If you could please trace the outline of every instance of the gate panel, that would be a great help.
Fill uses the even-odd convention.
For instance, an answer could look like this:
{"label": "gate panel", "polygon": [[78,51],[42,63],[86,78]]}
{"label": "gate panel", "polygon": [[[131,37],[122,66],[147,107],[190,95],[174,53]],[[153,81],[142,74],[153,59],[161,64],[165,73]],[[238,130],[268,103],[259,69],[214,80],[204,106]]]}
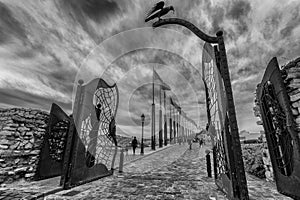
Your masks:
{"label": "gate panel", "polygon": [[[214,168],[216,185],[228,195],[229,199],[248,199],[247,185],[243,165],[239,165],[238,163],[243,163],[241,153],[240,151],[238,155],[238,149],[233,148],[241,143],[235,144],[234,143],[230,130],[229,115],[233,112],[229,112],[228,103],[229,99],[227,98],[222,75],[220,72],[220,62],[217,58],[218,54],[217,48],[214,49],[209,43],[205,43],[203,50],[202,65],[204,84],[206,88],[209,128],[209,132],[213,135],[211,135],[213,143]],[[237,176],[238,172],[240,176]]]}
{"label": "gate panel", "polygon": [[257,95],[267,142],[269,151],[274,173],[274,175],[278,191],[281,193],[296,199],[300,199],[300,192],[299,188],[300,184],[300,153],[299,137],[296,131],[296,126],[290,105],[291,105],[285,86],[282,79],[282,75],[278,65],[277,59],[273,58],[269,63],[266,70],[262,81],[257,91]]}
{"label": "gate panel", "polygon": [[61,175],[62,174],[63,162],[64,153],[70,120],[70,119],[67,115],[58,105],[53,103],[51,107],[47,130],[45,134],[41,148],[38,165],[37,168],[34,179],[39,180]]}
{"label": "gate panel", "polygon": [[116,84],[110,86],[102,79],[95,79],[85,85],[79,85],[77,92],[73,110],[76,133],[74,130],[74,135],[72,141],[70,163],[64,177],[64,188],[68,188],[76,185],[85,183],[112,174],[117,148],[116,131],[115,118],[118,105],[118,90]]}

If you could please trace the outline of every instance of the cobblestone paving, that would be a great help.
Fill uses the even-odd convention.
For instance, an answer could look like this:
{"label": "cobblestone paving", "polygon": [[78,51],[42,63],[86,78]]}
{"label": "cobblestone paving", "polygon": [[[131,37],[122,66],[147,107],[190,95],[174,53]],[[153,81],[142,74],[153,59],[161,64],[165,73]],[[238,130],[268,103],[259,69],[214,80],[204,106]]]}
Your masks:
{"label": "cobblestone paving", "polygon": [[[199,149],[198,144],[193,144],[192,150],[189,150],[187,144],[180,145],[176,144],[155,152],[124,166],[123,173],[115,173],[114,175],[67,190],[62,191],[43,198],[49,200],[78,199],[88,200],[91,199],[103,200],[107,199],[128,200],[138,200],[147,199],[152,200],[157,199],[179,199],[222,200],[226,200],[225,194],[218,190],[214,182],[213,178],[208,178],[206,172],[205,156],[204,152],[209,146]],[[247,174],[249,194],[251,200],[262,200],[266,199],[269,200],[273,199],[278,200],[291,200],[291,198],[286,197],[278,193],[274,184],[257,178]]]}
{"label": "cobblestone paving", "polygon": [[[140,148],[137,148],[135,156],[133,153],[131,148],[126,152],[124,154],[124,161],[123,165],[126,165],[138,159],[140,159],[146,157],[150,154],[155,153],[157,153],[162,150],[164,151],[167,148],[172,147],[168,145],[169,146],[163,146],[162,148],[158,148],[154,151],[149,147],[148,147],[144,149],[144,153],[142,156],[140,153]],[[119,150],[116,156],[116,159],[114,168],[119,168],[120,160],[120,152]]]}
{"label": "cobblestone paving", "polygon": [[216,187],[212,178],[208,178],[206,174],[203,148],[199,151],[198,145],[194,145],[193,149],[189,151],[187,143],[182,145],[175,145],[156,154],[153,154],[144,159],[131,163],[124,168],[124,173],[105,178],[94,182],[65,191],[47,197],[47,199],[133,199],[139,200],[144,199],[215,199],[214,196],[218,196],[218,199],[226,199],[220,191]]}
{"label": "cobblestone paving", "polygon": [[281,194],[277,191],[276,186],[274,182],[268,182],[264,180],[262,180],[252,175],[247,174],[246,179],[247,177],[247,182],[249,195],[251,200],[261,199],[264,200],[292,200],[292,198],[290,198]]}
{"label": "cobblestone paving", "polygon": [[[170,147],[131,163],[125,166],[123,174],[118,174],[87,184],[46,197],[46,199],[55,199],[59,200],[66,199],[81,199],[85,200],[92,199],[121,199],[137,200],[146,199],[152,200],[171,199],[194,199],[207,200],[211,199],[226,200],[225,196],[215,185],[213,178],[208,178],[206,172],[205,156],[204,152],[207,147],[199,149],[198,145],[194,144],[192,150],[189,150],[187,144],[171,146]],[[266,199],[285,200],[291,200],[291,198],[286,197],[278,193],[274,183],[267,182],[247,174],[247,176],[250,200],[262,200]]]}

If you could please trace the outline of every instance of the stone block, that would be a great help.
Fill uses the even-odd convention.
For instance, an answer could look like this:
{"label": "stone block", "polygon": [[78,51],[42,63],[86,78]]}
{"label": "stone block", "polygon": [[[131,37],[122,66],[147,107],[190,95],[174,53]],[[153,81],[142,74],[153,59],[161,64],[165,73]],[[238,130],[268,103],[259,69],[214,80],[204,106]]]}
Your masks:
{"label": "stone block", "polygon": [[24,122],[27,121],[23,118],[19,116],[13,116],[12,119],[17,122]]}
{"label": "stone block", "polygon": [[7,131],[15,131],[18,130],[14,127],[5,126],[2,130]]}
{"label": "stone block", "polygon": [[38,155],[40,151],[41,150],[34,150],[30,152],[31,154]]}
{"label": "stone block", "polygon": [[9,131],[8,131],[2,130],[4,131],[0,131],[0,135],[5,136],[11,135],[15,132]]}
{"label": "stone block", "polygon": [[18,173],[27,171],[27,167],[21,167],[14,169],[14,173]]}
{"label": "stone block", "polygon": [[42,125],[45,124],[45,121],[40,120],[36,120],[35,123],[38,124]]}
{"label": "stone block", "polygon": [[26,175],[25,173],[25,178],[31,178],[36,174],[34,173],[27,173]]}
{"label": "stone block", "polygon": [[9,149],[9,145],[4,144],[0,144],[0,149],[5,149],[3,150]]}
{"label": "stone block", "polygon": [[29,142],[29,144],[28,142],[25,146],[24,144],[24,149],[32,149],[33,148],[33,144]]}
{"label": "stone block", "polygon": [[1,139],[0,142],[0,144],[5,145],[10,145],[14,142],[11,140],[5,139]]}
{"label": "stone block", "polygon": [[24,127],[19,127],[17,130],[21,132],[25,132],[30,130],[30,128]]}
{"label": "stone block", "polygon": [[10,176],[15,175],[15,172],[13,171],[8,171],[8,175]]}
{"label": "stone block", "polygon": [[39,112],[36,110],[32,110],[30,113],[30,114],[35,115]]}
{"label": "stone block", "polygon": [[19,124],[11,122],[10,123],[6,123],[6,126],[10,127],[15,128],[19,127]]}
{"label": "stone block", "polygon": [[34,124],[28,123],[24,125],[27,126],[25,127],[32,129],[36,127]]}
{"label": "stone block", "polygon": [[33,172],[34,170],[34,168],[32,166],[28,168],[27,171],[28,172]]}
{"label": "stone block", "polygon": [[25,118],[30,119],[34,118],[35,116],[29,113],[27,113],[23,116],[25,116]]}

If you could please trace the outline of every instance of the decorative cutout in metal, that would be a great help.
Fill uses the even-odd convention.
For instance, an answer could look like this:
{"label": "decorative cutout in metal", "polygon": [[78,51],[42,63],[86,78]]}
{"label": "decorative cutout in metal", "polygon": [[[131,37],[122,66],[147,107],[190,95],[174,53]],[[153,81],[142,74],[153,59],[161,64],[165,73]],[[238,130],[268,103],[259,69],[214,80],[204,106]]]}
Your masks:
{"label": "decorative cutout in metal", "polygon": [[[218,50],[213,48],[209,43],[205,43],[203,50],[202,65],[202,71],[204,82],[206,89],[209,124],[209,133],[211,134],[211,138],[214,145],[213,147],[214,165],[215,180],[218,187],[225,192],[230,199],[248,199],[246,181],[242,181],[236,176],[237,170],[242,170],[244,176],[243,179],[246,180],[244,171],[243,170],[243,164],[241,167],[234,159],[242,159],[241,152],[238,156],[238,150],[233,148],[233,143],[230,130],[229,118],[228,99],[226,96],[225,86],[220,72],[219,62],[216,58],[218,54]],[[244,190],[244,194],[240,193]]]}
{"label": "decorative cutout in metal", "polygon": [[283,74],[281,72],[276,58],[273,58],[269,63],[263,77],[262,81],[257,90],[257,97],[267,141],[269,151],[274,173],[277,188],[279,192],[295,199],[300,199],[300,192],[299,188],[300,182],[300,152],[299,137],[291,107],[291,103],[285,86],[282,78]]}
{"label": "decorative cutout in metal", "polygon": [[77,131],[72,142],[74,146],[71,149],[71,160],[64,178],[64,188],[70,187],[97,179],[112,174],[117,148],[116,129],[115,120],[118,104],[118,90],[116,84],[110,86],[102,79],[95,79],[85,85],[79,85],[77,91],[76,97],[73,109],[74,120]]}
{"label": "decorative cutout in metal", "polygon": [[[187,28],[191,31],[197,36],[201,39],[208,43],[212,44],[216,44],[214,49],[216,57],[216,63],[220,72],[226,96],[224,99],[226,99],[226,114],[224,114],[223,122],[227,117],[228,119],[229,128],[224,122],[224,130],[228,132],[224,132],[225,137],[224,142],[225,151],[232,148],[232,156],[233,160],[228,161],[230,165],[233,164],[236,166],[236,170],[231,169],[231,177],[233,177],[235,181],[232,180],[233,186],[233,191],[232,196],[228,193],[229,198],[237,199],[249,199],[247,185],[242,157],[241,148],[236,117],[232,90],[227,60],[226,52],[223,35],[223,31],[218,31],[216,34],[217,37],[213,37],[206,34],[199,29],[191,23],[183,19],[175,18],[168,18],[159,20],[152,24],[153,27],[159,27],[165,25],[171,24],[175,24],[183,26]],[[209,110],[208,115],[208,120],[210,124]],[[226,143],[226,141],[230,141],[231,145]],[[206,101],[209,102],[209,98],[208,95]],[[213,52],[212,47],[210,53]],[[228,185],[224,182],[223,180],[224,185]],[[212,57],[214,57],[212,53]],[[209,108],[209,106],[206,107]]]}
{"label": "decorative cutout in metal", "polygon": [[63,162],[64,152],[66,145],[68,130],[70,122],[70,118],[58,105],[53,103],[51,107],[47,130],[45,134],[41,148],[40,154],[40,158],[38,163],[36,172],[35,176],[35,180],[39,180],[61,175],[63,168]]}

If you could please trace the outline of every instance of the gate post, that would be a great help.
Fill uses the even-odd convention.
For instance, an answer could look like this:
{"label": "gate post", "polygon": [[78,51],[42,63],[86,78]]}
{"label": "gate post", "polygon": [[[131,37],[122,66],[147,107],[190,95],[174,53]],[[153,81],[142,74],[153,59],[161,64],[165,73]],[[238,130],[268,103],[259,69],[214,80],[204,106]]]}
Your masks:
{"label": "gate post", "polygon": [[223,36],[223,32],[219,30],[216,34],[217,36],[218,44],[221,66],[221,73],[223,76],[223,80],[225,88],[227,98],[228,114],[230,130],[231,133],[234,152],[234,160],[236,164],[239,167],[236,167],[237,185],[239,188],[240,195],[242,199],[249,199],[247,185],[242,157],[238,128],[236,117],[234,101],[232,92],[232,88],[230,80],[230,76],[228,66],[225,46]]}
{"label": "gate post", "polygon": [[121,148],[120,156],[119,167],[119,173],[123,173],[123,169],[124,157],[124,148]]}
{"label": "gate post", "polygon": [[72,154],[74,143],[74,133],[76,133],[76,129],[75,124],[78,119],[77,114],[79,108],[78,108],[81,97],[82,88],[83,82],[84,84],[83,80],[79,80],[78,83],[76,94],[75,98],[73,111],[74,111],[73,115],[70,118],[70,124],[68,136],[67,141],[66,148],[64,156],[63,167],[63,172],[61,177],[60,184],[65,189],[69,188],[70,186],[69,181],[71,169],[72,168],[71,161]]}
{"label": "gate post", "polygon": [[[235,173],[231,173],[232,182],[234,186],[233,190],[227,191],[228,195],[230,195],[233,199],[237,198],[245,200],[249,200],[247,185],[243,163],[241,152],[241,149],[238,132],[238,129],[234,104],[230,79],[226,54],[225,46],[223,38],[223,32],[221,31],[217,32],[217,37],[213,37],[206,34],[199,29],[191,23],[185,20],[177,18],[169,18],[156,21],[152,26],[155,27],[159,27],[163,25],[171,24],[175,24],[183,26],[187,28],[191,31],[197,36],[201,39],[208,43],[218,44],[218,46],[220,53],[220,58],[222,78],[224,83],[227,101],[227,110],[229,121],[230,131],[230,135],[232,135],[232,140],[233,146],[226,146],[232,152],[234,160],[236,167]],[[209,101],[209,98],[206,99]]]}

